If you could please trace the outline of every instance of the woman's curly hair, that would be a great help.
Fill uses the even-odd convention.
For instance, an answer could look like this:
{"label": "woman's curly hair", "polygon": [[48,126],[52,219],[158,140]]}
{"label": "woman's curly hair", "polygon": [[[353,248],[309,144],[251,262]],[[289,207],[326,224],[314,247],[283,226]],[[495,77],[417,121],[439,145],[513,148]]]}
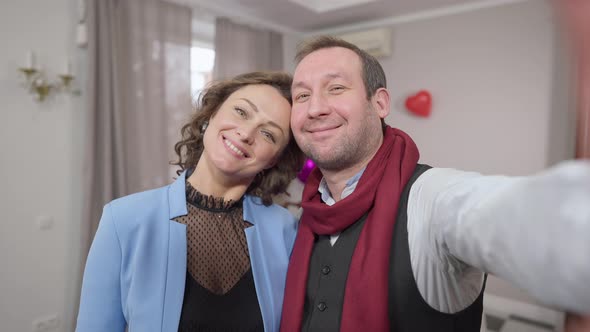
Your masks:
{"label": "woman's curly hair", "polygon": [[[213,116],[232,93],[248,85],[268,85],[274,87],[292,106],[291,95],[291,88],[292,78],[289,74],[282,72],[253,72],[239,75],[231,79],[219,81],[211,85],[201,93],[193,117],[181,128],[181,140],[175,144],[174,148],[178,159],[170,164],[180,166],[177,175],[186,170],[196,167],[204,148],[203,143],[203,125]],[[271,205],[273,196],[286,192],[287,187],[302,167],[305,157],[297,145],[290,130],[289,141],[277,162],[272,168],[261,171],[254,179],[245,193],[261,198],[264,205]]]}

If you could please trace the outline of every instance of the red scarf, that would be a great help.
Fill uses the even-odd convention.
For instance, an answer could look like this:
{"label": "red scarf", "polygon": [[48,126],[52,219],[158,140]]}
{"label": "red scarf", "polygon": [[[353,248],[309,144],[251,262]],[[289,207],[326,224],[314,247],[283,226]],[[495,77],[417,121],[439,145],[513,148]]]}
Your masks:
{"label": "red scarf", "polygon": [[389,331],[388,304],[388,286],[391,244],[399,200],[404,187],[414,172],[419,156],[418,150],[412,139],[400,130],[387,127],[384,132],[384,141],[377,153],[368,164],[353,193],[332,206],[322,203],[318,187],[323,175],[316,168],[309,177],[304,189],[302,200],[303,213],[290,261],[287,277],[280,332],[301,331],[310,259],[314,242],[314,234],[323,235],[331,235],[342,231],[360,219],[365,213],[369,213],[353,254],[346,284],[340,331]]}

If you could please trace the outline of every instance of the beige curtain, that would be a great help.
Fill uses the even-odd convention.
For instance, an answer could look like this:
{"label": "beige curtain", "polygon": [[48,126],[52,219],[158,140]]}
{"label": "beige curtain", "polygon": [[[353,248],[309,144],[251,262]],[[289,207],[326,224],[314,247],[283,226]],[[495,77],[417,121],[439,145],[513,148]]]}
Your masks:
{"label": "beige curtain", "polygon": [[557,7],[565,26],[568,30],[570,35],[570,41],[572,44],[576,62],[577,107],[576,158],[590,159],[590,1],[586,0],[555,0],[554,3]]}
{"label": "beige curtain", "polygon": [[577,133],[576,156],[578,158],[590,159],[590,1],[584,1],[579,0],[575,1],[570,1],[570,6],[576,6],[569,9],[573,11],[571,20],[573,20],[574,26],[574,38],[578,51],[579,78],[578,83],[578,120]]}
{"label": "beige curtain", "polygon": [[89,0],[88,88],[89,108],[85,163],[85,202],[82,229],[84,233],[82,248],[88,248],[97,226],[104,204],[117,197],[167,184],[172,181],[172,172],[169,163],[173,155],[173,145],[177,138],[181,124],[191,111],[190,77],[191,8],[156,0]]}
{"label": "beige curtain", "polygon": [[[561,17],[570,34],[570,41],[573,45],[572,49],[574,53],[577,85],[577,111],[576,150],[576,158],[590,160],[590,1],[586,0],[555,0],[554,2],[562,15]],[[590,331],[590,313],[586,313],[582,316],[574,313],[566,313],[564,332],[585,332]]]}
{"label": "beige curtain", "polygon": [[229,78],[242,73],[258,70],[283,70],[283,54],[282,35],[276,32],[235,23],[226,18],[217,18],[215,30],[215,50],[216,54],[213,75],[213,79]]}

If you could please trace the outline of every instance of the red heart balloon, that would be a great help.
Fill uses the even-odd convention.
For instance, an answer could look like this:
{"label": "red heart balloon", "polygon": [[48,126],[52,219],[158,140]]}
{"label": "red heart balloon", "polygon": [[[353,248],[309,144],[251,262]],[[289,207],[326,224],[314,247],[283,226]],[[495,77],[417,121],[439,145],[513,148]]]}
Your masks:
{"label": "red heart balloon", "polygon": [[416,94],[407,98],[405,104],[406,108],[412,113],[418,116],[423,117],[428,117],[431,112],[432,98],[430,93],[425,90],[421,90]]}

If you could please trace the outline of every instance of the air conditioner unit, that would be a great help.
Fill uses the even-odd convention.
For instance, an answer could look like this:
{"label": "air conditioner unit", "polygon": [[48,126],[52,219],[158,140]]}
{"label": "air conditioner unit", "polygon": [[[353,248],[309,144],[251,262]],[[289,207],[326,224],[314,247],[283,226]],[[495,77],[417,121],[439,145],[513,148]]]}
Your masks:
{"label": "air conditioner unit", "polygon": [[338,37],[356,45],[361,49],[374,56],[375,57],[385,57],[391,55],[391,45],[392,41],[390,28],[376,28],[378,29],[373,29],[335,35]]}

